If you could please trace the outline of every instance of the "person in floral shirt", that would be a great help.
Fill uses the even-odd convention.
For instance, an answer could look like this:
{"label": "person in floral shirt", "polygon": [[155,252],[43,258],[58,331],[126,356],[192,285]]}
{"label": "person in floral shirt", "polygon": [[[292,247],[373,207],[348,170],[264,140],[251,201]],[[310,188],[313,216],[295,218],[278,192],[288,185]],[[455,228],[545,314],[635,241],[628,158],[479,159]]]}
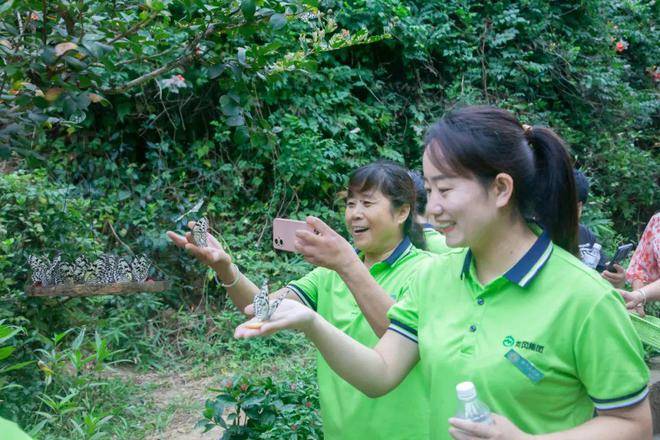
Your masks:
{"label": "person in floral shirt", "polygon": [[619,290],[626,301],[626,305],[629,310],[635,310],[643,315],[643,308],[646,303],[653,301],[660,301],[660,212],[657,212],[651,219],[647,225],[638,246],[633,255],[629,266],[626,272],[626,278],[631,284],[633,289],[631,292]]}

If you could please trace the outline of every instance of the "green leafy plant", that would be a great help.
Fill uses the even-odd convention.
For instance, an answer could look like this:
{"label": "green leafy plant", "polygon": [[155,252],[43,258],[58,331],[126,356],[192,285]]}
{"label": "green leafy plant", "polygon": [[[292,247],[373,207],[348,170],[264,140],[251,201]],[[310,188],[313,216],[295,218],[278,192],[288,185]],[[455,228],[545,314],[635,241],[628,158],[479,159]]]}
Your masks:
{"label": "green leafy plant", "polygon": [[216,426],[224,428],[223,439],[282,438],[298,439],[321,438],[321,425],[318,410],[318,391],[315,384],[300,380],[293,382],[276,382],[270,377],[254,380],[250,380],[243,376],[237,376],[223,381],[220,388],[210,390],[220,393],[213,399],[207,400],[203,419],[197,424],[207,431]]}
{"label": "green leafy plant", "polygon": [[8,382],[6,376],[9,372],[21,369],[33,363],[33,361],[15,362],[10,359],[10,357],[17,347],[10,345],[6,345],[12,338],[24,330],[20,327],[12,326],[4,324],[4,320],[0,320],[0,391],[3,391],[13,387],[19,387],[19,383]]}

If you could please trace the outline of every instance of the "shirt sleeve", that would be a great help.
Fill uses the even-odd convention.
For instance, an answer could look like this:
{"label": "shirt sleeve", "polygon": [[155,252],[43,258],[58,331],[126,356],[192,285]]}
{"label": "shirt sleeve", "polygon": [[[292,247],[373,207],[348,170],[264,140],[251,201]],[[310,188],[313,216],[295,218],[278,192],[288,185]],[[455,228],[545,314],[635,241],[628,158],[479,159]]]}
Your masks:
{"label": "shirt sleeve", "polygon": [[598,410],[610,410],[634,405],[642,401],[648,394],[649,371],[644,361],[643,347],[622,302],[614,292],[605,296],[592,307],[578,331],[574,352],[578,376],[585,386],[589,396]]}
{"label": "shirt sleeve", "polygon": [[286,287],[295,293],[299,297],[302,302],[313,310],[317,310],[318,297],[322,280],[327,269],[320,267],[318,267],[299,279],[288,283]]}
{"label": "shirt sleeve", "polygon": [[636,249],[633,255],[629,266],[626,272],[626,277],[629,282],[640,281],[645,285],[655,281],[652,276],[657,273],[659,265],[653,247],[653,242],[655,234],[660,235],[660,214],[656,214],[651,219],[647,225]]}
{"label": "shirt sleeve", "polygon": [[417,296],[408,284],[404,290],[398,300],[389,310],[387,315],[390,320],[390,326],[387,328],[397,333],[416,343],[418,342],[418,320],[419,310],[417,302]]}

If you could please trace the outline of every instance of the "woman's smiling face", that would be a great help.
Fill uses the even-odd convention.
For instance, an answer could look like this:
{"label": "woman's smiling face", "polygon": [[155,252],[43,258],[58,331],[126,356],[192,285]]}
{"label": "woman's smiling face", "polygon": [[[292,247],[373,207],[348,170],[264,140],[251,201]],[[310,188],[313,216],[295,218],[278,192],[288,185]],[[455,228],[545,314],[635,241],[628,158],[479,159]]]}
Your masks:
{"label": "woman's smiling face", "polygon": [[437,229],[445,235],[447,245],[451,247],[468,247],[480,242],[488,234],[489,226],[495,219],[497,215],[497,208],[493,199],[487,190],[477,179],[445,174],[433,164],[427,152],[425,152],[423,158],[423,167],[425,186],[428,194],[427,211],[429,217],[433,219]]}
{"label": "woman's smiling face", "polygon": [[401,221],[401,215],[394,212],[390,201],[379,189],[360,192],[351,192],[347,198],[346,202],[345,219],[347,228],[352,237],[356,247],[366,253],[379,253],[392,247],[403,239],[403,223],[405,215]]}

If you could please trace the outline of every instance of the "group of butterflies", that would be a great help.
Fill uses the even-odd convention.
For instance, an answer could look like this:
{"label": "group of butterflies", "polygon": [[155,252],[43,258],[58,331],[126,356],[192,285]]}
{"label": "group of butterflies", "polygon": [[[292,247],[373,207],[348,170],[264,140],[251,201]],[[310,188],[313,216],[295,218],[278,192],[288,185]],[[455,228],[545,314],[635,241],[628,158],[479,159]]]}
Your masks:
{"label": "group of butterflies", "polygon": [[[286,292],[281,294],[271,303],[269,300],[269,290],[267,280],[265,280],[261,288],[254,298],[253,302],[256,321],[262,323],[270,319],[275,311],[286,296]],[[199,247],[208,247],[208,233],[209,223],[207,218],[203,217],[196,221],[192,229],[192,239],[195,245]]]}
{"label": "group of butterflies", "polygon": [[30,255],[27,260],[32,270],[32,280],[34,284],[44,287],[66,284],[108,284],[126,282],[143,282],[147,281],[151,267],[151,261],[144,255],[138,255],[129,260],[114,254],[104,253],[92,262],[83,255],[79,256],[72,264],[63,260],[61,254],[54,257],[52,261],[46,256],[41,257]]}

